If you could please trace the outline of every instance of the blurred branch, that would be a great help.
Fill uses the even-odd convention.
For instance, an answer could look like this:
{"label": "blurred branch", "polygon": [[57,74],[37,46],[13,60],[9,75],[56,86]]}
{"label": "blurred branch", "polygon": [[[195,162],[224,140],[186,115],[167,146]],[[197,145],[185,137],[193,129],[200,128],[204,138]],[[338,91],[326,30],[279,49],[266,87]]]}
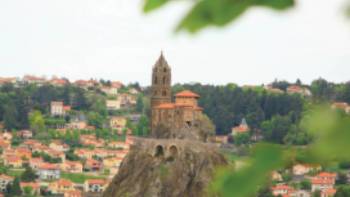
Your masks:
{"label": "blurred branch", "polygon": [[[181,20],[176,29],[176,31],[180,31],[184,30],[191,33],[195,33],[209,26],[213,26],[220,27],[225,26],[231,22],[235,21],[237,19],[245,13],[249,9],[253,7],[263,7],[271,9],[278,11],[283,11],[294,6],[296,0],[197,0],[191,9],[182,20]],[[145,0],[144,5],[144,12],[148,13],[161,7],[165,5],[169,2],[177,2],[174,0],[173,1],[167,0]]]}

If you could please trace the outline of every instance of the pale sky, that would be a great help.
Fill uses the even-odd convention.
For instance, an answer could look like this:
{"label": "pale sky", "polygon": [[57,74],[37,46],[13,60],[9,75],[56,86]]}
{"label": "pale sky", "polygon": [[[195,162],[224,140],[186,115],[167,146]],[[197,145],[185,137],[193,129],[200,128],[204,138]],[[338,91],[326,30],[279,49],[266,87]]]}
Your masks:
{"label": "pale sky", "polygon": [[209,28],[193,36],[186,33],[174,34],[173,29],[190,5],[185,2],[172,3],[160,10],[146,15],[141,12],[141,0],[0,0],[0,76],[21,76],[25,74],[45,75],[49,77],[53,75],[74,79],[102,78],[112,80],[119,80],[126,83],[137,81],[144,85],[149,85],[151,69],[162,49],[173,71],[173,83],[198,82],[213,84],[235,83],[240,84],[259,84],[271,82],[276,78],[294,81],[298,78],[307,83],[316,78],[322,77],[332,81],[348,81],[350,77],[350,19],[346,19],[343,10],[346,0],[299,0],[297,6],[287,12],[280,13],[260,8],[251,10],[238,20],[223,29]]}

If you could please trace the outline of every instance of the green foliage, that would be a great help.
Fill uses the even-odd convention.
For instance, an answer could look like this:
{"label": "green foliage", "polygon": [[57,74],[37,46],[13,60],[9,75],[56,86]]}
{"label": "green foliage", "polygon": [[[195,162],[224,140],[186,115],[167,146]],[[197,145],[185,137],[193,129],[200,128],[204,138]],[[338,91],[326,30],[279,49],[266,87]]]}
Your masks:
{"label": "green foliage", "polygon": [[343,161],[339,163],[339,168],[344,169],[350,169],[350,161]]}
{"label": "green foliage", "polygon": [[91,125],[95,126],[97,128],[102,128],[103,125],[105,121],[105,117],[104,117],[98,113],[96,112],[90,111],[87,116],[88,120],[88,123]]}
{"label": "green foliage", "polygon": [[311,190],[311,184],[310,180],[306,179],[303,179],[300,183],[300,189],[305,190]]}
{"label": "green foliage", "polygon": [[249,133],[240,133],[238,134],[233,137],[234,144],[239,146],[240,145],[249,143],[250,139],[250,137]]}
{"label": "green foliage", "polygon": [[337,176],[336,184],[341,185],[347,184],[348,179],[346,174],[341,172],[342,173],[338,173],[338,178]]}
{"label": "green foliage", "polygon": [[267,178],[274,169],[282,167],[284,165],[285,161],[283,154],[284,151],[282,147],[278,145],[264,144],[257,144],[253,149],[251,159],[247,161],[245,165],[239,169],[224,169],[218,170],[215,180],[211,186],[210,191],[214,194],[225,197],[227,196],[229,197],[233,196],[238,197],[254,196],[260,189],[261,186],[266,184]]}
{"label": "green foliage", "polygon": [[283,140],[287,134],[292,124],[292,123],[289,116],[282,116],[279,115],[272,117],[272,119],[267,121],[264,121],[262,124],[263,136],[264,134],[265,139],[271,142],[278,143],[283,143]]}
{"label": "green foliage", "polygon": [[38,132],[43,132],[45,129],[45,121],[41,112],[37,110],[35,111],[30,113],[29,116],[29,121],[30,127],[33,131]]}
{"label": "green foliage", "polygon": [[16,196],[21,196],[22,192],[20,186],[20,179],[17,177],[16,177],[13,182],[12,184],[8,184],[6,190],[7,190],[6,192],[6,196],[11,196],[9,197]]}
{"label": "green foliage", "polygon": [[21,181],[26,182],[31,182],[36,181],[34,180],[38,177],[37,176],[35,172],[31,167],[27,166],[26,165],[25,170],[22,174],[21,177]]}
{"label": "green foliage", "polygon": [[[269,8],[275,10],[284,10],[293,6],[294,6],[294,0],[248,0],[244,1],[234,0],[200,0],[195,2],[190,10],[178,25],[177,30],[185,30],[194,33],[206,27],[210,26],[214,26],[221,27],[226,25],[231,22],[237,20],[244,13],[248,10],[254,7],[264,7]],[[170,0],[145,0],[144,9],[145,12],[149,12],[162,6],[166,4]]]}
{"label": "green foliage", "polygon": [[89,175],[82,173],[61,173],[61,177],[64,179],[66,179],[70,180],[75,183],[83,183],[86,181],[84,180],[91,179],[102,179],[100,178],[104,179],[106,177],[102,176],[97,176]]}
{"label": "green foliage", "polygon": [[342,186],[338,188],[336,193],[334,197],[346,197],[350,196],[350,187],[348,186]]}

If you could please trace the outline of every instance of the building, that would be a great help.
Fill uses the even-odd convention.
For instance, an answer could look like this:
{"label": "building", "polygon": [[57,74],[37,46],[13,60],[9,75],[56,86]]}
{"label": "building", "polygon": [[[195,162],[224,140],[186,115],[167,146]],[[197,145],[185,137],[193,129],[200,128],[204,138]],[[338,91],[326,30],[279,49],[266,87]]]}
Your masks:
{"label": "building", "polygon": [[318,171],[321,170],[321,166],[319,165],[303,164],[296,164],[295,166],[294,164],[292,171],[293,171],[293,175],[299,176],[307,174],[310,172],[314,171]]}
{"label": "building", "polygon": [[52,180],[59,179],[61,174],[59,166],[55,164],[46,163],[42,163],[38,168],[37,174],[41,180]]}
{"label": "building", "polygon": [[54,116],[64,116],[67,112],[71,110],[71,107],[69,106],[65,106],[63,102],[61,101],[53,101],[52,100],[50,109],[51,111],[51,115]]}
{"label": "building", "polygon": [[118,94],[118,88],[111,86],[102,86],[100,90],[106,94],[108,95],[115,96]]}
{"label": "building", "polygon": [[17,136],[21,138],[28,139],[33,137],[33,135],[32,131],[28,130],[22,130],[17,132]]}
{"label": "building", "polygon": [[326,189],[321,191],[321,197],[332,197],[336,194],[337,190],[333,188],[329,189]]}
{"label": "building", "polygon": [[312,94],[310,90],[304,87],[303,87],[296,85],[292,85],[288,87],[287,88],[287,93],[290,94],[299,94],[303,96],[312,96]]}
{"label": "building", "polygon": [[84,165],[84,170],[89,171],[100,171],[102,168],[102,164],[101,162],[94,159],[87,159]]}
{"label": "building", "polygon": [[66,144],[59,140],[54,140],[49,144],[49,148],[51,148],[51,149],[56,151],[63,152],[68,151],[70,147],[68,147],[70,146]]}
{"label": "building", "polygon": [[243,118],[240,125],[232,128],[232,136],[234,136],[238,134],[247,133],[248,133],[250,129],[245,119],[246,118]]}
{"label": "building", "polygon": [[332,104],[331,108],[334,110],[336,109],[344,111],[349,114],[350,112],[350,107],[348,103],[344,102],[336,102]]}
{"label": "building", "polygon": [[6,191],[6,188],[8,184],[12,183],[14,179],[13,177],[2,174],[0,176],[0,191],[2,192]]}
{"label": "building", "polygon": [[109,125],[111,129],[114,129],[120,131],[124,128],[126,127],[127,121],[126,117],[120,116],[114,116],[110,118]]}
{"label": "building", "polygon": [[114,99],[116,100],[106,100],[106,106],[107,110],[111,111],[114,110],[119,110],[121,107],[121,101],[118,99]]}
{"label": "building", "polygon": [[312,186],[312,190],[313,192],[319,190],[322,192],[324,190],[333,189],[335,183],[336,175],[335,173],[321,172],[316,176],[311,179]]}
{"label": "building", "polygon": [[59,180],[49,183],[49,185],[48,189],[49,189],[51,193],[56,194],[64,194],[65,192],[74,190],[74,183],[72,181],[64,179],[59,179]]}
{"label": "building", "polygon": [[61,164],[61,170],[65,172],[72,173],[82,173],[83,171],[83,166],[81,162],[77,161],[65,161],[65,162]]}
{"label": "building", "polygon": [[271,188],[272,192],[273,195],[276,196],[280,196],[278,195],[285,196],[289,196],[293,194],[294,192],[294,188],[291,187],[287,185],[277,185]]}
{"label": "building", "polygon": [[100,179],[89,179],[85,181],[84,186],[84,191],[87,192],[99,193],[103,192],[106,188],[107,184],[106,180]]}

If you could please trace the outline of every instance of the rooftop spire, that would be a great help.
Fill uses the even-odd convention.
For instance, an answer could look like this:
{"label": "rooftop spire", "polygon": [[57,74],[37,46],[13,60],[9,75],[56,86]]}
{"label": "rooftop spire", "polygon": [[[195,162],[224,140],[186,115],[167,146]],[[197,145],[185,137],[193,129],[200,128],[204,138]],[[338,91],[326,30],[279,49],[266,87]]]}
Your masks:
{"label": "rooftop spire", "polygon": [[163,54],[163,50],[161,50],[161,53],[154,67],[169,67],[169,66]]}

